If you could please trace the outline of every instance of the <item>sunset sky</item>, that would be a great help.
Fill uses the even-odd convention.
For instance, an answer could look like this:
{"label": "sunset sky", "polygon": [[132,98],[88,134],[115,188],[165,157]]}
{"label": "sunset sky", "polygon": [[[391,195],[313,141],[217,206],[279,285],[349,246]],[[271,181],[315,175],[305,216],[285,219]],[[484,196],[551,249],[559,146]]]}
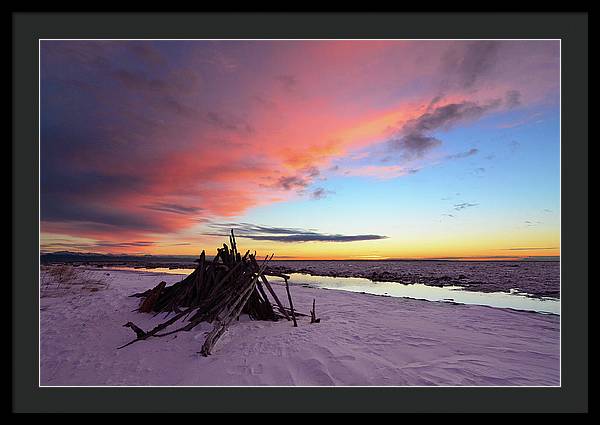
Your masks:
{"label": "sunset sky", "polygon": [[197,254],[204,248],[210,255],[225,241],[229,228],[235,228],[241,250],[250,249],[279,258],[377,259],[382,258],[503,258],[560,255],[560,43],[556,41],[40,41],[40,75],[41,251],[159,254]]}

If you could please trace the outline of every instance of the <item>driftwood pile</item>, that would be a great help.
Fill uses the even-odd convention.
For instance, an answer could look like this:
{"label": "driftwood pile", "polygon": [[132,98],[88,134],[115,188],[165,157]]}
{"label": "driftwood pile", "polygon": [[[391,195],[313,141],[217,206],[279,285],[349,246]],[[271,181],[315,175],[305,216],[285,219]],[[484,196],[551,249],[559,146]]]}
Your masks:
{"label": "driftwood pile", "polygon": [[[123,326],[132,328],[137,338],[118,348],[122,348],[150,337],[162,337],[182,331],[189,331],[202,322],[214,323],[213,329],[207,336],[202,346],[200,353],[205,356],[209,355],[213,347],[234,319],[239,319],[240,314],[247,314],[253,320],[275,321],[285,318],[297,326],[296,316],[308,316],[294,310],[288,282],[289,276],[276,273],[267,273],[267,266],[273,255],[267,257],[259,263],[256,258],[256,253],[251,254],[248,250],[243,256],[238,252],[235,237],[232,229],[230,237],[230,247],[226,244],[217,249],[217,255],[210,261],[206,259],[205,250],[200,255],[196,269],[181,281],[167,287],[165,282],[161,282],[155,287],[144,292],[131,295],[142,299],[137,311],[148,313],[166,313],[173,316],[149,331],[144,331],[130,321]],[[277,296],[268,280],[266,275],[284,278],[288,297],[289,307],[285,307]],[[170,325],[188,319],[186,324],[173,330],[166,330]],[[321,319],[316,319],[314,301],[311,313],[311,323],[318,323]],[[268,298],[268,291],[274,302]]]}

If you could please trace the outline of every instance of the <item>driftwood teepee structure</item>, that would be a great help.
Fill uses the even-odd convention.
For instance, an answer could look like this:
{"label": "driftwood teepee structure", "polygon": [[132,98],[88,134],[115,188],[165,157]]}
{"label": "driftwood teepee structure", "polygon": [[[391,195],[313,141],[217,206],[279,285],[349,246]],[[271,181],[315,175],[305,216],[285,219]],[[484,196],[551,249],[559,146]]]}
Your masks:
{"label": "driftwood teepee structure", "polygon": [[[227,329],[231,322],[242,314],[248,314],[251,319],[275,321],[284,318],[293,322],[297,326],[296,316],[307,316],[294,311],[288,283],[289,276],[270,272],[269,276],[278,276],[284,279],[288,297],[289,307],[285,307],[277,296],[267,278],[266,268],[273,255],[258,263],[256,255],[247,251],[243,256],[238,252],[233,229],[230,236],[230,246],[223,244],[223,248],[217,248],[217,254],[211,261],[207,261],[204,250],[200,255],[196,269],[181,281],[167,287],[165,282],[161,282],[154,288],[130,296],[141,298],[140,306],[136,311],[174,314],[171,318],[147,332],[130,322],[123,326],[132,328],[137,338],[120,347],[125,347],[135,342],[149,338],[166,336],[182,331],[189,331],[202,322],[215,323],[212,331],[208,334],[200,352],[204,356],[209,355],[214,345]],[[187,324],[172,330],[166,330],[170,326],[185,319]],[[314,306],[311,315],[311,323],[315,323]],[[268,291],[273,301],[267,296]]]}

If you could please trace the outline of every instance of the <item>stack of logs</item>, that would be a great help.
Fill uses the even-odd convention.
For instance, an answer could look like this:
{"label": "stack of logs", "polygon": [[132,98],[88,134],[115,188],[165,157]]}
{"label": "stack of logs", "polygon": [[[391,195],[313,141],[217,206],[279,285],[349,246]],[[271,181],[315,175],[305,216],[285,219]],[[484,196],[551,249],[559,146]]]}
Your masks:
{"label": "stack of logs", "polygon": [[[137,338],[118,348],[122,348],[150,337],[162,337],[182,331],[189,331],[202,322],[214,323],[212,331],[207,335],[200,352],[204,356],[209,355],[213,347],[234,319],[239,319],[240,314],[246,314],[253,320],[275,321],[284,318],[297,326],[297,316],[308,316],[294,311],[288,282],[289,276],[275,273],[266,273],[267,266],[273,255],[267,257],[259,263],[256,259],[256,254],[251,254],[248,250],[243,256],[238,252],[233,229],[230,236],[230,247],[226,244],[217,249],[217,254],[211,261],[207,261],[204,250],[197,261],[198,265],[194,271],[183,280],[168,287],[162,282],[152,289],[131,295],[142,299],[137,311],[147,313],[151,312],[173,314],[171,318],[146,332],[131,322],[123,326],[132,328]],[[267,279],[266,275],[284,278],[289,304],[286,308],[279,299]],[[180,320],[186,324],[172,330],[166,329]],[[314,300],[311,315],[311,323],[318,323],[315,313]],[[274,304],[270,300],[265,289],[272,297]]]}

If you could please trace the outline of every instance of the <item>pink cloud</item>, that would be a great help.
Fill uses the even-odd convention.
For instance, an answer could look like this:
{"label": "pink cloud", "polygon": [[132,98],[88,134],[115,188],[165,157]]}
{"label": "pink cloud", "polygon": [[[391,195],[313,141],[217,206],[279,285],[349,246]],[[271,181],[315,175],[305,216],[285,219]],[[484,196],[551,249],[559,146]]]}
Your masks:
{"label": "pink cloud", "polygon": [[[489,48],[462,42],[355,41],[303,42],[235,42],[132,45],[72,42],[42,45],[42,231],[104,240],[117,234],[123,240],[142,240],[145,236],[182,232],[206,218],[239,216],[254,207],[296,198],[338,159],[353,154],[356,161],[359,150],[380,145],[410,122],[425,114],[437,97],[435,107],[462,102],[482,104],[493,99],[503,99],[510,90],[518,92],[520,103],[544,102],[556,89],[556,43],[508,42]],[[403,176],[415,171],[405,164],[362,165],[340,172],[350,175],[384,179]]]}

